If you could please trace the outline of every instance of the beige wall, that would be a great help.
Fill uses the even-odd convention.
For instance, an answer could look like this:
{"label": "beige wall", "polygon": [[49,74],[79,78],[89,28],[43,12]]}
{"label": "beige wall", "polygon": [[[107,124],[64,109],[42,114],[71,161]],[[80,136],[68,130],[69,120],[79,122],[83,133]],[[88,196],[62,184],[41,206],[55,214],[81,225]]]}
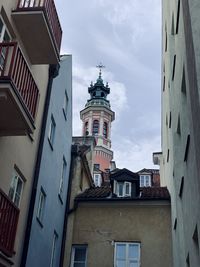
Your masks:
{"label": "beige wall", "polygon": [[32,136],[33,140],[28,136],[6,137],[0,137],[0,188],[7,194],[8,194],[15,164],[19,169],[22,174],[25,180],[21,201],[20,206],[20,215],[18,225],[16,238],[15,243],[15,254],[12,260],[14,261],[14,266],[20,266],[20,261],[25,231],[31,191],[32,187],[33,177],[40,134],[41,123],[45,100],[48,81],[48,73],[49,65],[31,65],[26,53],[23,47],[23,44],[19,36],[14,24],[11,18],[11,10],[16,7],[17,1],[9,0],[0,0],[0,10],[2,10],[2,6],[6,12],[7,18],[9,22],[6,27],[10,30],[11,28],[15,35],[14,40],[19,42],[24,55],[28,63],[37,85],[39,89],[40,96],[38,110],[35,122],[35,126],[36,128]]}
{"label": "beige wall", "polygon": [[[141,267],[172,267],[171,248],[171,238],[170,215],[170,206],[169,202],[162,202],[157,201],[153,202],[148,201],[144,202],[134,202],[126,204],[109,202],[105,203],[80,203],[76,211],[69,216],[74,216],[73,238],[67,239],[68,249],[68,255],[70,250],[71,244],[88,244],[87,267],[114,267],[114,245],[113,241],[141,242]],[[69,256],[64,266],[70,267]]]}

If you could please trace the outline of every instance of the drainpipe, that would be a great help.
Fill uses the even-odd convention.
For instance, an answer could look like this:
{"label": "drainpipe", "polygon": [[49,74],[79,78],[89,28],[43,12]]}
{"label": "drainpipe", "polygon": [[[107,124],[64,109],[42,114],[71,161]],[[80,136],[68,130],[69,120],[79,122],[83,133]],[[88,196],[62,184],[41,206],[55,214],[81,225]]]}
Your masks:
{"label": "drainpipe", "polygon": [[49,68],[49,78],[47,88],[47,92],[44,107],[43,117],[42,118],[41,133],[40,137],[36,163],[34,172],[34,176],[32,188],[31,196],[28,215],[26,228],[25,232],[25,236],[23,250],[21,259],[21,263],[20,267],[25,267],[26,263],[30,238],[31,229],[32,225],[33,215],[35,203],[39,175],[41,162],[43,147],[45,135],[45,131],[47,123],[47,119],[48,115],[50,101],[52,88],[53,79],[58,75],[59,69],[59,64],[55,65],[50,65]]}

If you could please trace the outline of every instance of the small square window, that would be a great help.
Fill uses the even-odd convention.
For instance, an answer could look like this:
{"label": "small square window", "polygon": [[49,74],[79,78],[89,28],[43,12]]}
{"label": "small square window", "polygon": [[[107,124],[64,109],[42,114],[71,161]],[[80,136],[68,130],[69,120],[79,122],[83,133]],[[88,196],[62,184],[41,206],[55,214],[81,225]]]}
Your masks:
{"label": "small square window", "polygon": [[115,192],[118,197],[127,197],[129,196],[130,198],[132,191],[131,193],[132,186],[131,182],[126,182],[127,181],[123,182],[115,182]]}
{"label": "small square window", "polygon": [[86,267],[87,259],[87,246],[83,245],[73,245],[72,247],[71,262],[71,266],[69,267],[78,267],[78,266],[82,267]]}
{"label": "small square window", "polygon": [[37,218],[41,226],[43,226],[43,223],[42,225],[43,221],[44,213],[46,198],[46,195],[42,187],[40,192],[38,204],[37,214]]}
{"label": "small square window", "polygon": [[64,96],[63,111],[65,119],[67,119],[67,115],[68,105],[69,100],[68,97],[67,92],[66,90]]}
{"label": "small square window", "polygon": [[48,139],[51,146],[52,149],[53,147],[53,145],[55,136],[55,132],[56,124],[53,116],[52,114],[50,124],[49,126]]}
{"label": "small square window", "polygon": [[94,170],[100,170],[100,164],[94,164]]}
{"label": "small square window", "polygon": [[147,187],[151,186],[151,175],[140,175],[140,187]]}

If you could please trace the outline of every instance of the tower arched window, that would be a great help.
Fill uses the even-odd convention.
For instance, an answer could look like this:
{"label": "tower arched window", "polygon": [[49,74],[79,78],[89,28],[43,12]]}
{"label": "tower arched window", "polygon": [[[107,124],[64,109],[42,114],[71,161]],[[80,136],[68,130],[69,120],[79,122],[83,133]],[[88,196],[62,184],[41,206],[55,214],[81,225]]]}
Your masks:
{"label": "tower arched window", "polygon": [[94,120],[93,123],[93,131],[92,132],[93,136],[98,134],[99,130],[99,121],[98,120]]}
{"label": "tower arched window", "polygon": [[108,126],[107,122],[104,122],[103,127],[103,134],[104,138],[107,138],[108,136]]}
{"label": "tower arched window", "polygon": [[84,130],[85,136],[89,135],[88,126],[88,122],[85,122],[85,129]]}

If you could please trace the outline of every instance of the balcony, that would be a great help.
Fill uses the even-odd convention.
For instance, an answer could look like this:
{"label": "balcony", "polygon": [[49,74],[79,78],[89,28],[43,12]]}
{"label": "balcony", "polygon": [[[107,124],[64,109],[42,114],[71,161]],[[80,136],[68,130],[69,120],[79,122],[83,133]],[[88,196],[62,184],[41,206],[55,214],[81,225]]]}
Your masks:
{"label": "balcony", "polygon": [[18,0],[17,8],[12,12],[12,16],[25,48],[32,64],[57,64],[59,60],[60,46],[61,45],[62,31],[56,9],[55,5],[53,0]]}
{"label": "balcony", "polygon": [[14,245],[17,227],[19,214],[19,210],[8,197],[0,188],[0,251],[2,251],[6,256],[11,257],[13,256],[14,250]]}
{"label": "balcony", "polygon": [[28,133],[33,133],[34,129],[34,121],[36,114],[38,104],[39,96],[39,91],[37,86],[31,73],[24,57],[19,47],[16,42],[12,42],[8,43],[0,43],[0,136],[4,136],[25,135]]}

